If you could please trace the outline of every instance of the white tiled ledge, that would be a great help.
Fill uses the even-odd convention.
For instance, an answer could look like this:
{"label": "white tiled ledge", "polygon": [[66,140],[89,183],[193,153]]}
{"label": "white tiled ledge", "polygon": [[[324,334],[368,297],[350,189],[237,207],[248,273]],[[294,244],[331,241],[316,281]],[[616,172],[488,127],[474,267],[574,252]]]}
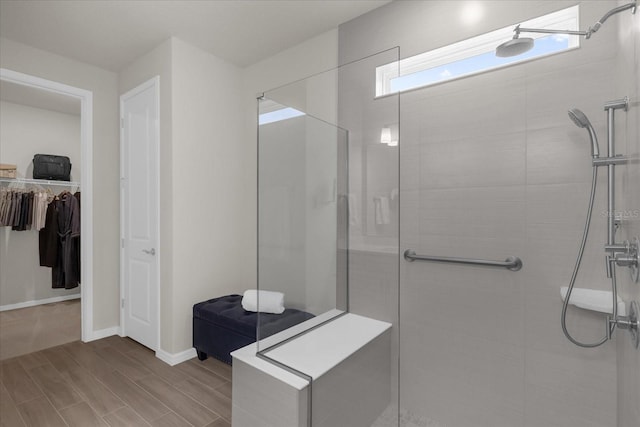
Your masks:
{"label": "white tiled ledge", "polygon": [[[611,291],[605,291],[581,288],[573,288],[569,304],[584,309],[603,313],[612,314],[613,302],[613,296]],[[626,308],[624,302],[620,297],[617,298],[618,308],[618,316],[626,316]],[[568,289],[568,287],[561,287],[561,297],[564,302]]]}
{"label": "white tiled ledge", "polygon": [[399,251],[398,246],[388,246],[366,245],[350,245],[349,250],[355,252],[371,253],[375,253],[389,255],[397,255]]}
{"label": "white tiled ledge", "polygon": [[[267,352],[267,356],[285,365],[310,376],[315,380],[343,361],[380,335],[391,328],[392,324],[349,313],[346,314]],[[304,388],[309,384],[306,380],[292,373],[256,356],[256,342],[231,353],[233,357],[282,381],[299,390]],[[300,332],[335,316],[341,312],[337,310],[332,311],[283,331],[260,342],[261,349],[282,341]]]}
{"label": "white tiled ledge", "polygon": [[276,344],[284,341],[300,333],[332,318],[344,313],[343,311],[334,309],[271,336],[262,340],[258,343],[252,343],[231,353],[232,357],[241,361],[299,390],[303,389],[308,385],[308,381],[263,359],[256,356],[258,349],[264,349]]}
{"label": "white tiled ledge", "polygon": [[349,241],[349,245],[348,249],[351,251],[369,253],[392,254],[399,254],[399,248],[397,239],[380,238],[372,239],[364,239],[361,237],[351,237]]}
{"label": "white tiled ledge", "polygon": [[287,343],[267,352],[267,356],[285,365],[311,376],[315,380],[343,361],[390,328],[392,324],[349,313],[342,316]]}

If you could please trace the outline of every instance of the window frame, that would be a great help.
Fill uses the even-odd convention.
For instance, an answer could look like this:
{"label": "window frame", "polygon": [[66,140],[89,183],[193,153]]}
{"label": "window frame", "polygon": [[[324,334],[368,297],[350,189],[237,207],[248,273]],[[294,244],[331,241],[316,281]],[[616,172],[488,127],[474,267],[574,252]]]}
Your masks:
{"label": "window frame", "polygon": [[[517,23],[461,41],[376,67],[375,99],[394,94],[418,89],[506,67],[573,50],[580,47],[580,37],[573,35],[552,35],[540,33],[529,33],[523,32],[520,37],[530,37],[536,39],[547,37],[566,37],[569,45],[563,49],[521,59],[514,57],[513,61],[506,63],[474,70],[463,74],[447,77],[434,81],[428,81],[422,84],[399,90],[392,90],[392,81],[397,78],[407,77],[416,73],[488,53],[495,50],[497,46],[513,37],[513,31]],[[579,5],[570,7],[519,23],[524,28],[531,28],[565,30],[578,31],[580,10]]]}

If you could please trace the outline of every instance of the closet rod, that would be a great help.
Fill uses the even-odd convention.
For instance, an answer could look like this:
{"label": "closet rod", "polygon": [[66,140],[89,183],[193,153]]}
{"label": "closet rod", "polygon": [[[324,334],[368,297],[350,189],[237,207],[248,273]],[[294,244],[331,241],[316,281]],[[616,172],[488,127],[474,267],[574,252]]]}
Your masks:
{"label": "closet rod", "polygon": [[51,186],[80,187],[80,183],[72,181],[54,181],[38,179],[16,178],[0,178],[0,182],[11,183],[17,182],[18,183],[31,184]]}

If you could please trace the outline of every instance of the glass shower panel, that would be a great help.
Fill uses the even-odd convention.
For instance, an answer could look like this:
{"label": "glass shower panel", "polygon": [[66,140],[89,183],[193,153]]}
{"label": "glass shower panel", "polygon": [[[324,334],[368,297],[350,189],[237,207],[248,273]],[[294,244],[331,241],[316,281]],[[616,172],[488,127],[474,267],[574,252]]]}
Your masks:
{"label": "glass shower panel", "polygon": [[274,295],[260,294],[262,298],[258,303],[261,310],[258,324],[259,350],[265,349],[262,340],[283,329],[314,319],[300,328],[315,325],[318,317],[326,320],[346,311],[346,275],[337,271],[338,257],[347,255],[344,251],[338,254],[338,236],[345,223],[340,217],[345,214],[338,203],[339,177],[345,177],[346,163],[338,154],[345,151],[348,135],[345,130],[301,111],[293,98],[286,100],[270,99],[266,93],[259,101],[259,161],[258,234],[259,238],[258,263],[259,290],[283,294],[285,313],[270,313]]}
{"label": "glass shower panel", "polygon": [[[397,426],[399,259],[399,96],[395,94],[375,98],[375,73],[378,66],[398,62],[399,50],[394,48],[264,93],[258,100],[258,281],[259,294],[258,356],[307,380],[307,426]],[[283,302],[285,313],[268,313]]]}

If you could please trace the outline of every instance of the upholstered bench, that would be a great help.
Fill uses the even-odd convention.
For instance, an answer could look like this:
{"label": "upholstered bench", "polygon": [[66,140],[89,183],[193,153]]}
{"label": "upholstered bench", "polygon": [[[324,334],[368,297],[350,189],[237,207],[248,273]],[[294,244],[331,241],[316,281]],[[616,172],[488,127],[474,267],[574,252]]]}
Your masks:
{"label": "upholstered bench", "polygon": [[[229,295],[194,304],[193,309],[193,345],[197,351],[198,358],[203,361],[210,355],[231,365],[231,352],[256,341],[256,326],[258,313],[245,311],[241,305],[242,295]],[[312,314],[294,309],[287,309],[281,314],[260,313],[261,331],[261,339],[274,334],[297,324],[314,317]]]}

